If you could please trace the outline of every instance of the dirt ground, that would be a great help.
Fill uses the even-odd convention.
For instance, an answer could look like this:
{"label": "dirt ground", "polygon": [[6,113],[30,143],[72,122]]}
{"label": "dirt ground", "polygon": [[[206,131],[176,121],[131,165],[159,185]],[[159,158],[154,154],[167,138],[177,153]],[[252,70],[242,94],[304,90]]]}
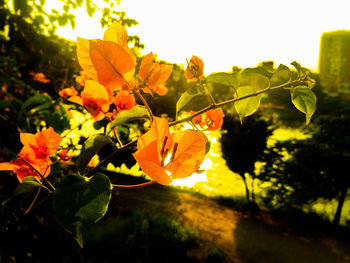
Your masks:
{"label": "dirt ground", "polygon": [[321,234],[309,236],[298,234],[282,222],[275,219],[266,211],[261,211],[253,217],[249,214],[220,204],[214,200],[207,197],[155,185],[139,189],[126,189],[114,192],[117,197],[111,199],[118,200],[118,204],[110,204],[119,206],[118,210],[138,209],[153,209],[166,213],[173,217],[185,227],[189,227],[197,232],[200,240],[199,246],[190,252],[189,256],[194,257],[202,261],[210,248],[216,247],[225,253],[226,262],[245,263],[305,263],[329,263],[341,263],[350,262],[350,244]]}

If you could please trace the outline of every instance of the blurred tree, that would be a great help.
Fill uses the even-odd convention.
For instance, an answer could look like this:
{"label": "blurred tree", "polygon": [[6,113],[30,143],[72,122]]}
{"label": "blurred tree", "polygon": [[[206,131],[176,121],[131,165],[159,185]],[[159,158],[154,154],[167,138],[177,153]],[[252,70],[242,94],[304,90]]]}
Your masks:
{"label": "blurred tree", "polygon": [[265,151],[260,160],[265,164],[262,168],[258,176],[260,180],[272,183],[267,192],[267,199],[271,205],[280,206],[300,205],[309,203],[314,201],[318,198],[324,198],[330,200],[338,197],[338,205],[334,216],[333,223],[338,225],[340,220],[342,210],[350,183],[350,178],[347,165],[350,161],[350,109],[348,105],[348,101],[341,98],[335,98],[323,96],[318,117],[312,124],[309,130],[311,137],[305,140],[280,142],[273,147]]}
{"label": "blurred tree", "polygon": [[[18,131],[29,132],[37,132],[44,123],[48,126],[52,126],[59,133],[69,127],[69,117],[66,110],[62,105],[63,99],[58,96],[58,91],[74,85],[77,90],[83,89],[75,80],[81,70],[76,57],[76,43],[61,38],[55,34],[56,28],[68,26],[75,27],[75,16],[70,13],[72,9],[81,8],[85,5],[87,14],[91,16],[98,10],[102,12],[101,26],[103,27],[113,22],[117,21],[126,27],[136,25],[137,21],[126,17],[125,12],[113,11],[114,1],[105,1],[111,6],[101,9],[91,0],[57,1],[62,7],[61,12],[53,8],[49,14],[45,7],[45,0],[38,1],[30,0],[13,0],[11,6],[9,1],[0,0],[0,134],[4,146],[10,153],[18,152],[20,145]],[[137,36],[130,36],[129,41],[134,43],[134,51],[144,47]],[[44,73],[42,82],[35,77],[37,73]]]}
{"label": "blurred tree", "polygon": [[[266,148],[267,146],[267,139],[273,133],[272,119],[264,119],[261,115],[257,114],[244,119],[242,125],[236,115],[225,114],[225,116],[222,128],[223,132],[220,140],[224,160],[225,159],[228,166],[232,171],[240,175],[244,183],[246,191],[246,198],[249,205],[255,202],[254,186],[255,174],[255,163]],[[246,179],[247,176],[251,176],[252,181],[251,194]]]}

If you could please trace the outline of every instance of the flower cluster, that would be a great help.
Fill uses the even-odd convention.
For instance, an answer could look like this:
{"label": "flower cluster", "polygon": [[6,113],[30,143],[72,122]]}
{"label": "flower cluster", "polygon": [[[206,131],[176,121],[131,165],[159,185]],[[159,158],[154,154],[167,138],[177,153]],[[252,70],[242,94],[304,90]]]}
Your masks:
{"label": "flower cluster", "polygon": [[76,79],[84,88],[80,95],[73,92],[71,88],[64,89],[59,93],[63,97],[69,97],[69,101],[82,105],[92,116],[96,121],[101,120],[107,116],[112,119],[121,111],[131,109],[135,104],[135,99],[133,91],[141,87],[144,92],[150,93],[154,92],[160,95],[165,95],[167,91],[165,84],[172,71],[172,66],[163,64],[156,62],[152,53],[148,54],[142,59],[139,71],[137,76],[135,76],[136,56],[128,46],[127,40],[128,36],[124,27],[115,21],[104,33],[103,40],[97,39],[91,40],[80,38],[77,41],[77,54],[79,62],[83,69],[80,76]]}
{"label": "flower cluster", "polygon": [[188,130],[170,133],[167,119],[155,117],[152,123],[150,130],[143,135],[138,139],[137,148],[138,150],[133,155],[137,162],[144,172],[156,182],[166,185],[171,183],[173,179],[177,179],[187,177],[191,175],[198,170],[205,157],[207,140],[204,135],[200,132]]}
{"label": "flower cluster", "polygon": [[53,163],[49,157],[55,154],[60,144],[61,140],[60,135],[55,132],[52,128],[42,131],[35,134],[27,133],[20,133],[20,140],[23,145],[23,147],[18,155],[19,159],[10,162],[0,163],[0,170],[6,170],[15,172],[20,183],[24,177],[29,176],[34,176],[40,180],[46,177],[50,174],[50,165]]}
{"label": "flower cluster", "polygon": [[[210,131],[216,130],[221,128],[223,121],[224,114],[222,109],[220,108],[216,108],[218,109],[213,109],[206,112],[193,118],[192,121],[195,125],[198,125],[203,129]],[[192,111],[191,114],[193,115],[195,112]]]}

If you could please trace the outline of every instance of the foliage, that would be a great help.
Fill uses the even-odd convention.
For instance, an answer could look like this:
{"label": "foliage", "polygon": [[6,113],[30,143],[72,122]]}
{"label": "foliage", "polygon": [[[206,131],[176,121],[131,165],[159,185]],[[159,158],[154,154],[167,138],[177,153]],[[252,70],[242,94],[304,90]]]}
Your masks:
{"label": "foliage", "polygon": [[322,97],[324,98],[320,107],[320,112],[309,131],[311,137],[300,141],[287,141],[278,143],[271,148],[267,149],[261,159],[264,164],[258,177],[264,181],[270,182],[271,186],[267,190],[266,200],[270,205],[279,206],[302,205],[316,200],[320,198],[331,200],[335,198],[339,198],[338,207],[335,218],[335,223],[339,224],[341,209],[348,189],[350,185],[346,164],[349,160],[349,144],[350,140],[348,137],[350,124],[349,121],[349,108],[346,100]]}
{"label": "foliage", "polygon": [[234,172],[240,175],[245,185],[248,204],[252,201],[254,202],[254,188],[251,189],[251,197],[250,195],[249,187],[246,181],[246,176],[251,176],[253,181],[252,186],[255,178],[255,164],[260,158],[267,146],[267,139],[273,133],[272,120],[270,119],[265,119],[260,115],[247,118],[241,125],[239,120],[234,116],[230,115],[226,115],[223,126],[224,133],[222,135],[220,140],[223,157],[226,161],[228,167]]}
{"label": "foliage", "polygon": [[[268,70],[260,66],[230,73],[218,72],[205,77],[203,73],[204,63],[199,57],[193,56],[184,71],[168,63],[157,61],[152,52],[138,59],[134,49],[129,46],[130,38],[123,24],[130,25],[136,23],[121,15],[118,22],[113,18],[103,20],[102,25],[109,25],[101,39],[77,39],[77,61],[74,54],[75,43],[63,42],[54,35],[56,24],[63,26],[74,18],[68,14],[70,7],[80,7],[84,1],[70,1],[63,8],[63,15],[53,10],[54,15],[46,14],[42,8],[45,3],[29,1],[14,1],[13,11],[4,2],[1,6],[6,15],[1,17],[3,25],[9,24],[9,34],[1,39],[4,73],[1,78],[3,96],[1,103],[4,113],[1,117],[3,126],[11,124],[17,132],[23,147],[6,145],[11,153],[7,159],[12,160],[18,156],[18,160],[1,163],[0,170],[14,171],[20,184],[12,197],[7,195],[5,203],[16,203],[17,193],[27,192],[23,206],[28,205],[23,215],[29,213],[35,205],[52,197],[55,216],[67,232],[71,233],[79,245],[83,247],[83,233],[89,225],[103,217],[107,210],[113,189],[141,187],[155,183],[167,185],[174,179],[184,178],[201,171],[200,167],[210,146],[204,131],[220,130],[224,116],[222,107],[237,112],[241,122],[258,110],[264,94],[276,90],[289,89],[294,106],[306,115],[306,124],[310,121],[316,101],[312,91],[312,82],[308,70],[293,62],[297,72],[294,76],[288,67],[282,65],[276,70]],[[126,153],[143,171],[149,181],[135,185],[122,185],[111,183],[113,179],[103,173],[103,167],[112,162],[121,164]],[[71,110],[87,114],[97,128],[103,126],[103,132],[97,131],[76,142],[65,137],[79,131],[81,123],[75,127],[70,127]],[[181,94],[176,90],[178,100],[173,105],[174,113],[155,111],[147,99],[171,93],[167,87],[168,79],[170,84],[186,86]],[[215,86],[219,86],[232,97],[218,100]],[[21,201],[17,205],[5,206],[4,216],[11,214],[10,209],[14,207],[17,214],[21,214]],[[41,12],[50,22],[41,21],[40,26],[33,26],[33,21]],[[91,1],[85,0],[87,11],[90,16],[97,7]],[[60,169],[72,160],[71,168],[64,171]],[[189,123],[194,128],[182,130],[184,123]],[[101,157],[98,163],[93,163],[95,154]],[[111,13],[105,8],[102,14],[106,17]],[[252,171],[250,162],[243,170]],[[38,13],[32,17],[33,7]],[[83,70],[79,74],[78,61]],[[128,131],[133,126],[134,133]],[[172,120],[164,115],[173,116]],[[25,81],[19,79],[25,76]],[[5,218],[5,224],[10,222]]]}

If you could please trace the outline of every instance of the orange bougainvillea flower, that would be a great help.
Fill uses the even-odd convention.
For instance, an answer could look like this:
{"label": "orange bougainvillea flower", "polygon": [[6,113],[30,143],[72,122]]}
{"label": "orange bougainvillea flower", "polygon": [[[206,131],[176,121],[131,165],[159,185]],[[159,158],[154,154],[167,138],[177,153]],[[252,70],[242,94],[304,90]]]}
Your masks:
{"label": "orange bougainvillea flower", "polygon": [[172,180],[170,176],[166,173],[162,163],[164,164],[165,157],[173,146],[172,138],[170,132],[168,125],[168,121],[163,118],[154,117],[150,130],[141,136],[138,141],[137,146],[138,151],[133,154],[134,157],[144,172],[148,175],[155,181],[161,184],[170,184]]}
{"label": "orange bougainvillea flower", "polygon": [[[151,90],[159,95],[164,95],[167,93],[167,89],[165,86],[165,84],[170,75],[171,75],[173,66],[171,65],[161,64],[154,62],[155,60],[153,53],[151,52],[142,59],[139,71],[139,76],[142,82],[144,82]],[[150,93],[150,90],[146,88],[144,91]]]}
{"label": "orange bougainvillea flower", "polygon": [[119,89],[124,86],[128,86],[133,79],[136,62],[136,58],[135,56],[128,46],[127,39],[127,34],[125,28],[115,21],[105,32],[103,40],[89,40],[81,38],[78,38],[77,43],[77,54],[79,62],[88,78],[97,81],[104,86],[111,92]]}
{"label": "orange bougainvillea flower", "polygon": [[119,112],[125,110],[129,110],[133,107],[135,106],[135,98],[133,94],[129,94],[129,92],[125,91],[119,91],[115,97],[113,97],[113,103],[115,104],[117,112]]}
{"label": "orange bougainvillea flower", "polygon": [[[211,131],[215,130],[220,129],[223,123],[223,119],[224,115],[222,109],[220,108],[216,108],[218,109],[213,109],[206,112],[193,118],[192,120],[194,124],[198,125],[202,128]],[[194,114],[193,110],[192,112],[191,110],[191,114]]]}
{"label": "orange bougainvillea flower", "polygon": [[204,63],[203,62],[200,58],[194,55],[193,55],[189,62],[185,71],[185,76],[188,80],[192,81],[196,81],[201,79],[203,76]]}
{"label": "orange bougainvillea flower", "polygon": [[24,177],[31,176],[35,177],[39,180],[43,179],[37,174],[37,172],[33,169],[36,169],[44,178],[48,176],[50,173],[50,168],[49,164],[40,166],[33,164],[29,165],[24,161],[20,159],[17,159],[17,160],[5,163],[0,163],[0,170],[5,171],[12,171],[17,174],[16,175],[20,183],[23,179]]}
{"label": "orange bougainvillea flower", "polygon": [[62,97],[66,98],[74,96],[77,96],[78,94],[77,90],[72,86],[68,88],[65,88],[59,91],[59,95]]}
{"label": "orange bougainvillea flower", "polygon": [[167,119],[155,117],[150,130],[139,138],[137,146],[138,151],[132,154],[143,171],[156,182],[166,185],[171,183],[173,179],[183,178],[189,176],[198,170],[200,165],[204,159],[205,155],[205,151],[206,139],[202,133],[188,130],[172,134],[170,134]]}
{"label": "orange bougainvillea flower", "polygon": [[51,164],[51,161],[48,157],[54,155],[60,145],[61,139],[60,135],[55,132],[52,128],[50,128],[43,131],[36,133],[35,135],[30,133],[20,133],[20,140],[23,145],[23,147],[18,155],[20,157],[26,160],[31,163],[36,164],[47,163]]}
{"label": "orange bougainvillea flower", "polygon": [[109,96],[107,91],[104,86],[100,85],[98,82],[91,80],[87,80],[83,91],[80,96],[75,96],[68,99],[70,101],[78,104],[83,106],[92,116],[97,121],[101,120],[105,117],[105,113],[109,110]]}
{"label": "orange bougainvillea flower", "polygon": [[188,177],[198,170],[205,157],[206,151],[206,146],[207,140],[204,135],[200,132],[191,130],[185,130],[173,134],[174,147],[172,153],[171,159],[169,163],[165,166],[165,169],[171,172],[172,179],[176,179]]}
{"label": "orange bougainvillea flower", "polygon": [[97,72],[98,82],[110,90],[121,88],[124,86],[128,86],[128,82],[126,73],[134,70],[135,65],[129,53],[121,46],[111,41],[94,40],[90,42],[90,57],[93,64]]}
{"label": "orange bougainvillea flower", "polygon": [[75,78],[76,82],[82,86],[86,85],[85,84],[85,81],[90,79],[92,78],[89,78],[88,74],[85,73],[85,71],[80,71],[80,75]]}
{"label": "orange bougainvillea flower", "polygon": [[44,83],[49,83],[50,81],[51,80],[47,79],[43,73],[39,73],[29,72],[30,75],[33,76],[34,81]]}
{"label": "orange bougainvillea flower", "polygon": [[72,156],[67,156],[67,154],[68,150],[66,149],[63,150],[59,152],[59,156],[62,161],[68,161],[72,159]]}
{"label": "orange bougainvillea flower", "polygon": [[[23,147],[18,155],[21,159],[6,163],[0,163],[0,170],[10,170],[15,172],[19,181],[22,181],[23,178],[27,176],[34,176],[41,180],[41,178],[34,169],[36,169],[43,177],[47,177],[50,172],[50,166],[52,162],[49,157],[55,154],[60,144],[61,140],[60,135],[56,133],[52,128],[34,134],[28,133],[20,133],[20,140],[23,145]],[[25,161],[21,160],[24,159]]]}

